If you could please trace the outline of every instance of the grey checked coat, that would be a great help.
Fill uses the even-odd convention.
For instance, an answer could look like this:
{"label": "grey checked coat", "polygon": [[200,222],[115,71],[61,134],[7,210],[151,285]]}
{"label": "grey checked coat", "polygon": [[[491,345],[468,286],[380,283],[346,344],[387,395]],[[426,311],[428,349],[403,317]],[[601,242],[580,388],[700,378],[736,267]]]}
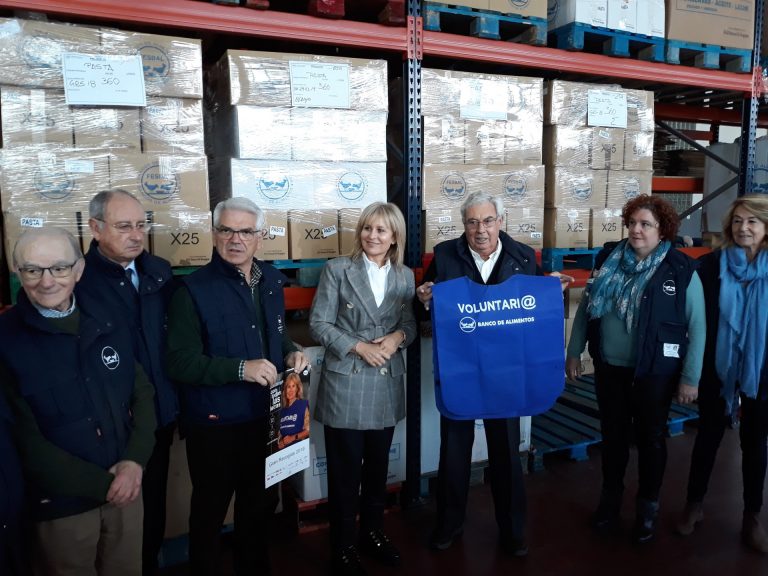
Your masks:
{"label": "grey checked coat", "polygon": [[393,426],[405,416],[405,395],[403,383],[405,364],[401,348],[383,367],[372,367],[351,351],[358,341],[369,341],[401,329],[406,335],[406,345],[413,341],[417,330],[412,308],[412,300],[415,293],[414,277],[410,269],[403,266],[392,266],[387,277],[387,292],[381,305],[377,308],[362,256],[354,261],[347,257],[340,257],[327,262],[322,273],[309,318],[311,335],[326,348],[321,378],[315,398],[314,418],[322,423],[333,427],[359,430],[378,429]]}

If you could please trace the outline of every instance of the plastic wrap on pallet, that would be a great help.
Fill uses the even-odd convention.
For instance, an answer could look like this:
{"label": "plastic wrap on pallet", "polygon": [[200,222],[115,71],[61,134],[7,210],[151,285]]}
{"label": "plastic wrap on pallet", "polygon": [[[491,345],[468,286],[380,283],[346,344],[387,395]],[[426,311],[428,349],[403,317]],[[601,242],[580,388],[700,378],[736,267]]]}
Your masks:
{"label": "plastic wrap on pallet", "polygon": [[624,162],[624,129],[599,127],[591,127],[581,128],[555,125],[546,127],[544,131],[544,163],[548,165],[567,167],[588,167],[596,170],[615,169],[622,169]]}
{"label": "plastic wrap on pallet", "polygon": [[386,161],[386,129],[387,113],[380,111],[369,111],[305,108],[292,108],[291,113],[291,127],[292,159],[297,160],[311,160],[373,162]]}
{"label": "plastic wrap on pallet", "polygon": [[607,26],[607,0],[548,0],[548,26],[550,30],[574,23],[580,23],[603,28]]}
{"label": "plastic wrap on pallet", "polygon": [[153,210],[150,215],[151,221],[151,235],[149,241],[152,253],[169,261],[172,266],[200,266],[209,262],[212,254],[212,225],[211,212],[207,210],[190,210],[164,209]]}
{"label": "plastic wrap on pallet", "polygon": [[190,156],[151,154],[121,154],[110,155],[110,183],[112,188],[123,188],[136,196],[147,210],[193,210],[204,211],[210,209],[207,161],[205,156]]}
{"label": "plastic wrap on pallet", "polygon": [[139,108],[84,106],[71,107],[74,127],[75,148],[107,148],[125,152],[139,153],[141,149],[141,139],[139,121]]}
{"label": "plastic wrap on pallet", "polygon": [[201,41],[197,39],[150,34],[103,28],[101,32],[101,51],[106,54],[115,55],[124,55],[141,54],[144,73],[145,90],[148,95],[184,98],[202,98],[203,94]]}
{"label": "plastic wrap on pallet", "polygon": [[438,116],[448,114],[464,119],[487,120],[505,120],[529,123],[541,123],[543,119],[542,114],[543,79],[519,76],[493,75],[431,69],[423,69],[422,74],[422,113],[426,116]]}
{"label": "plastic wrap on pallet", "polygon": [[70,147],[37,146],[3,149],[0,164],[0,196],[3,209],[22,213],[28,210],[48,210],[54,213],[59,209],[65,220],[78,211],[87,211],[88,202],[96,192],[109,187],[109,152],[102,150],[75,150]]}
{"label": "plastic wrap on pallet", "polygon": [[544,219],[544,248],[580,248],[584,249],[588,248],[589,235],[590,209],[583,209],[559,207],[555,208],[545,208]]}
{"label": "plastic wrap on pallet", "polygon": [[426,253],[433,252],[436,245],[444,241],[460,237],[464,233],[464,228],[461,216],[460,208],[435,209],[430,209],[422,211],[422,251]]}
{"label": "plastic wrap on pallet", "polygon": [[528,245],[533,248],[538,249],[543,248],[544,224],[544,207],[539,208],[507,208],[506,215],[506,231],[509,236],[518,241]]}
{"label": "plastic wrap on pallet", "polygon": [[652,192],[652,177],[653,173],[648,171],[609,171],[608,176],[608,187],[606,207],[611,208],[621,208],[629,200],[634,198],[639,195],[643,194],[650,195]]}
{"label": "plastic wrap on pallet", "polygon": [[203,119],[203,107],[201,99],[152,97],[147,99],[147,106],[140,109],[140,116],[143,152],[149,154],[155,153],[162,154],[178,154],[201,155],[205,154]]}
{"label": "plastic wrap on pallet", "polygon": [[[302,54],[292,54],[250,51],[228,50],[211,71],[211,89],[221,104],[289,107],[302,105],[305,101],[298,92],[299,88],[313,89],[311,85],[305,86],[295,81],[293,87],[290,70],[291,62],[303,62],[317,65],[317,74],[331,75],[333,94],[338,95],[345,91],[349,97],[346,105],[320,107],[386,111],[388,102],[387,89],[387,66],[384,60],[371,60]],[[335,66],[335,70],[328,70],[325,66]],[[309,94],[316,97],[316,91]]]}
{"label": "plastic wrap on pallet", "polygon": [[607,208],[603,209],[593,209],[591,213],[589,237],[589,248],[601,248],[606,242],[622,240],[623,227],[621,215],[622,211],[621,208]]}
{"label": "plastic wrap on pallet", "polygon": [[85,26],[30,20],[0,18],[0,85],[20,85],[28,87],[53,88],[63,89],[63,79],[61,61],[61,54],[66,52],[89,53],[98,53],[100,49],[100,34],[98,29]]}
{"label": "plastic wrap on pallet", "polygon": [[469,194],[475,191],[484,191],[500,196],[508,207],[543,207],[544,179],[544,166],[521,167],[500,165],[434,164],[424,166],[422,200],[422,204],[425,209],[446,209],[458,207]]}
{"label": "plastic wrap on pallet", "polygon": [[267,260],[284,260],[289,258],[288,227],[287,210],[264,210],[265,222],[262,231],[262,247],[257,256],[262,259]]}
{"label": "plastic wrap on pallet", "polygon": [[583,209],[600,208],[606,207],[606,196],[608,175],[612,171],[598,170],[592,170],[588,168],[579,168],[557,167],[549,165],[546,169],[546,188],[545,203],[547,207],[557,207]]}
{"label": "plastic wrap on pallet", "polygon": [[331,258],[339,255],[338,218],[338,211],[334,209],[314,209],[293,209],[288,212],[288,217],[290,252],[290,258],[295,259]]}
{"label": "plastic wrap on pallet", "polygon": [[622,88],[617,85],[599,85],[588,83],[573,82],[558,80],[545,82],[544,93],[544,124],[549,125],[561,125],[577,127],[588,127],[588,105],[589,91],[596,89],[623,92]]}
{"label": "plastic wrap on pallet", "polygon": [[634,130],[650,132],[655,131],[654,92],[650,91],[625,89],[627,104],[627,130]]}
{"label": "plastic wrap on pallet", "polygon": [[231,157],[250,159],[281,160],[292,160],[292,140],[291,109],[278,107],[261,107],[246,105],[229,106],[215,107],[208,119],[211,123],[208,142],[211,154],[220,158]]}
{"label": "plastic wrap on pallet", "polygon": [[624,170],[630,170],[653,171],[653,166],[654,132],[640,132],[628,130],[625,132],[624,147],[624,161],[623,166]]}
{"label": "plastic wrap on pallet", "polygon": [[2,146],[6,148],[34,144],[59,144],[72,147],[73,139],[73,125],[72,112],[66,103],[63,90],[33,89],[11,86],[0,86],[0,113],[2,117]]}
{"label": "plastic wrap on pallet", "polygon": [[518,165],[540,164],[542,160],[542,122],[500,121],[486,121],[465,120],[465,163],[470,164],[495,164]]}
{"label": "plastic wrap on pallet", "polygon": [[435,164],[464,163],[464,158],[466,142],[465,122],[458,117],[445,114],[440,116],[423,116],[423,160],[425,164]]}
{"label": "plastic wrap on pallet", "polygon": [[354,239],[357,226],[362,210],[361,208],[343,208],[339,210],[339,247],[340,255],[350,255],[354,248]]}

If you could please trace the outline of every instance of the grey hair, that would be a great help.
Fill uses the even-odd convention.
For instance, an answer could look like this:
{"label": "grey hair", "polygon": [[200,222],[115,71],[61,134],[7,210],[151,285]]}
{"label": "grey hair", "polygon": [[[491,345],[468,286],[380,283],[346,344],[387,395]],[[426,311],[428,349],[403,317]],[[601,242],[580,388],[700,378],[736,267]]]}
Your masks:
{"label": "grey hair", "polygon": [[265,217],[263,211],[252,201],[245,197],[233,197],[219,202],[214,209],[213,214],[213,227],[218,229],[221,213],[226,210],[232,210],[246,212],[256,216],[256,229],[260,229],[264,227]]}
{"label": "grey hair", "polygon": [[46,228],[28,228],[19,236],[15,243],[12,253],[14,268],[18,268],[19,264],[19,255],[22,249],[31,243],[41,238],[51,238],[60,242],[65,241],[69,243],[76,261],[83,257],[79,241],[73,234],[64,228],[52,227]]}
{"label": "grey hair", "polygon": [[498,217],[504,216],[504,208],[503,201],[499,197],[483,191],[476,191],[469,194],[460,207],[462,222],[465,222],[466,213],[467,209],[480,204],[490,203],[494,205]]}
{"label": "grey hair", "polygon": [[89,202],[89,218],[99,221],[100,225],[103,223],[107,206],[110,200],[118,195],[128,197],[136,201],[141,206],[140,201],[131,193],[121,188],[117,188],[110,190],[103,190],[97,193]]}

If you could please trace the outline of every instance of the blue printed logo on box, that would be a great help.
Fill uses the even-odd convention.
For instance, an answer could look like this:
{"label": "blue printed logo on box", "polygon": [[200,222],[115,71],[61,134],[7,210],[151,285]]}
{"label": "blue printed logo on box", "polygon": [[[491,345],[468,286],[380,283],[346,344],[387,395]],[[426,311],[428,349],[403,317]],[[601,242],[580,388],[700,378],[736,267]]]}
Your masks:
{"label": "blue printed logo on box", "polygon": [[327,474],[327,464],[326,457],[319,457],[314,460],[313,466],[313,476],[318,476]]}
{"label": "blue printed logo on box", "polygon": [[161,171],[158,161],[145,167],[140,176],[140,187],[144,195],[155,203],[168,203],[177,192],[179,187],[178,179],[176,173],[168,175]]}
{"label": "blue printed logo on box", "polygon": [[292,187],[292,182],[290,176],[284,173],[278,174],[269,174],[259,177],[258,182],[258,187],[260,192],[267,200],[276,201],[285,197],[290,191]]}
{"label": "blue printed logo on box", "polygon": [[457,200],[464,197],[466,190],[466,181],[459,173],[453,173],[444,178],[441,185],[441,191],[446,197],[452,200]]}
{"label": "blue printed logo on box", "polygon": [[526,196],[527,190],[527,181],[525,177],[513,174],[505,178],[503,189],[504,195],[513,202],[518,202]]}
{"label": "blue printed logo on box", "polygon": [[158,46],[150,44],[138,48],[142,58],[142,63],[145,79],[164,81],[169,77],[171,70],[171,62],[166,52]]}
{"label": "blue printed logo on box", "polygon": [[367,189],[367,182],[364,176],[357,172],[345,172],[339,179],[337,183],[337,189],[340,196],[345,199],[351,201],[356,201],[363,197]]}
{"label": "blue printed logo on box", "polygon": [[75,180],[62,171],[43,169],[39,169],[34,172],[33,183],[34,188],[44,199],[55,201],[62,201],[67,199],[73,193],[75,186]]}

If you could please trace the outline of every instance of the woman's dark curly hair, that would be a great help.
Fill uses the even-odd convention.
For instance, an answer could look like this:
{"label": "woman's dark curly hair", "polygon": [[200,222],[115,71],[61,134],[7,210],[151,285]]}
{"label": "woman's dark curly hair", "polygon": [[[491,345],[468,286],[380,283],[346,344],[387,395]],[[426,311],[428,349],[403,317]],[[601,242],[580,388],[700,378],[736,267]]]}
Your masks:
{"label": "woman's dark curly hair", "polygon": [[628,223],[632,215],[637,211],[643,209],[649,210],[659,222],[659,230],[660,238],[674,242],[676,236],[679,228],[679,218],[675,209],[670,203],[657,196],[649,195],[640,195],[626,202],[622,210],[622,221],[625,227],[628,227]]}

